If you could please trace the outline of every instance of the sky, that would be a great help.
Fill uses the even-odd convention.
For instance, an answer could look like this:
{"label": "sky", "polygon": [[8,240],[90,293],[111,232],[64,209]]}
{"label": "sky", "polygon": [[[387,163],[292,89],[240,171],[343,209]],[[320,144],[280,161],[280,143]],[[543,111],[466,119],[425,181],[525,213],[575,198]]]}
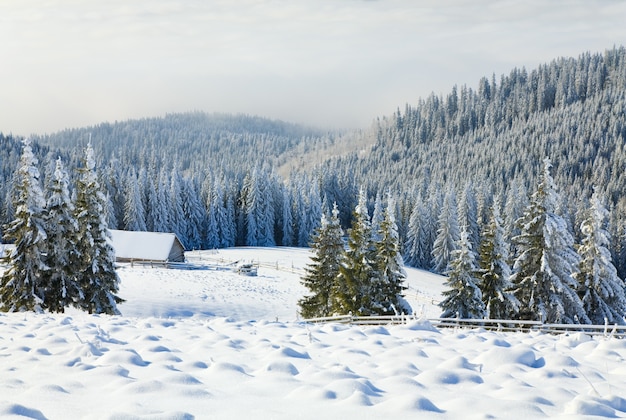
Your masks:
{"label": "sky", "polygon": [[626,44],[626,2],[614,0],[290,0],[108,0],[23,0],[0,2],[0,132],[19,135],[44,134],[68,128],[189,111],[243,113],[324,127],[345,128],[368,127],[376,117],[387,115],[432,93],[445,95],[454,84],[476,87],[483,76],[508,74],[515,66],[530,69],[559,57],[575,57],[584,52],[596,52]]}

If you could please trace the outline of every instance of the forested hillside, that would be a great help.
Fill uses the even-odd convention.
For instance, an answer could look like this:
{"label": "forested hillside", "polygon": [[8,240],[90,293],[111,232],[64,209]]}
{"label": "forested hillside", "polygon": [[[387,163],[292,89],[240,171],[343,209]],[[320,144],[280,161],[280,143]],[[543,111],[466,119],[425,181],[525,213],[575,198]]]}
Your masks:
{"label": "forested hillside", "polygon": [[74,150],[90,142],[104,163],[117,158],[123,165],[130,164],[136,168],[149,166],[152,170],[175,165],[183,174],[200,174],[212,171],[243,172],[245,168],[259,164],[278,169],[285,166],[290,170],[302,166],[310,166],[310,160],[304,161],[305,156],[319,156],[318,160],[334,155],[334,150],[356,134],[344,135],[334,132],[247,115],[209,114],[198,112],[165,115],[161,118],[152,118],[100,124],[96,126],[67,130],[41,137],[34,137],[35,141],[65,150]]}
{"label": "forested hillside", "polygon": [[[201,113],[174,114],[159,118],[110,123],[33,138],[33,148],[42,163],[42,178],[47,179],[59,154],[68,168],[75,168],[88,142],[92,143],[99,163],[97,169],[110,201],[108,216],[110,228],[176,231],[188,248],[208,248],[238,245],[307,245],[323,211],[337,203],[343,228],[349,227],[360,186],[365,186],[372,215],[381,215],[385,192],[396,197],[398,226],[407,263],[436,271],[446,270],[446,257],[433,254],[439,231],[454,217],[457,224],[450,232],[466,226],[473,249],[477,251],[482,229],[487,226],[494,201],[501,208],[508,240],[519,231],[514,222],[521,217],[542,171],[544,158],[551,158],[553,176],[560,195],[558,209],[578,243],[583,238],[579,228],[594,187],[610,211],[611,252],[622,275],[626,270],[623,229],[626,224],[625,176],[626,154],[626,49],[619,47],[596,54],[586,53],[576,58],[560,58],[532,70],[514,69],[509,75],[484,77],[475,87],[456,86],[446,95],[432,95],[378,119],[372,127],[356,133],[336,133],[248,116],[212,115]],[[0,193],[3,198],[0,221],[4,223],[12,219],[9,181],[19,159],[20,145],[16,139],[4,136],[0,145]],[[418,236],[422,242],[418,248],[410,249]]]}
{"label": "forested hillside", "polygon": [[[322,200],[319,183],[314,181],[310,171],[325,158],[353,150],[354,139],[364,137],[362,132],[346,133],[332,132],[244,115],[194,113],[172,114],[165,117],[103,124],[96,126],[70,130],[32,139],[33,148],[41,163],[42,179],[45,185],[51,177],[57,157],[61,156],[69,169],[79,167],[84,148],[91,142],[98,160],[98,169],[110,203],[108,215],[110,228],[137,230],[175,231],[189,249],[212,248],[239,245],[272,245],[277,244],[307,246],[311,232],[319,222]],[[3,201],[0,210],[0,222],[5,223],[12,220],[14,212],[11,196],[11,178],[17,167],[21,151],[20,140],[6,135],[0,145],[0,159]],[[347,195],[337,188],[342,182],[336,180],[332,201],[347,202],[345,219],[349,218],[350,204],[356,200],[356,189],[351,178]],[[286,183],[279,173],[290,175]]]}
{"label": "forested hillside", "polygon": [[409,232],[410,214],[417,204],[425,203],[419,223],[422,235],[431,237],[422,266],[432,268],[430,251],[439,226],[437,220],[447,192],[451,190],[460,198],[459,211],[477,212],[478,224],[484,224],[488,217],[487,210],[494,197],[500,196],[510,228],[526,204],[546,157],[551,159],[553,176],[561,194],[560,209],[576,235],[593,189],[606,200],[611,212],[612,251],[618,267],[624,273],[623,245],[626,208],[626,149],[626,48],[609,49],[603,54],[583,54],[577,58],[560,58],[532,70],[515,69],[507,76],[482,78],[476,88],[455,86],[446,96],[432,95],[379,120],[375,129],[376,143],[368,153],[328,160],[323,173],[351,170],[358,181],[368,186],[371,196],[386,189],[405,196],[405,205],[400,208],[405,237]]}
{"label": "forested hillside", "polygon": [[533,70],[515,69],[498,81],[494,77],[480,79],[477,88],[455,86],[449,94],[443,97],[433,95],[380,120],[376,129],[377,141],[370,154],[354,162],[355,171],[368,180],[374,191],[384,185],[399,190],[407,190],[426,181],[451,182],[458,186],[471,179],[475,184],[486,182],[496,189],[505,188],[518,178],[527,188],[531,185],[544,157],[550,157],[554,163],[556,181],[572,196],[587,196],[594,186],[607,193],[613,202],[618,202],[624,187],[624,140],[626,136],[626,52],[624,48],[608,50],[605,54],[583,54],[577,59],[559,59]]}

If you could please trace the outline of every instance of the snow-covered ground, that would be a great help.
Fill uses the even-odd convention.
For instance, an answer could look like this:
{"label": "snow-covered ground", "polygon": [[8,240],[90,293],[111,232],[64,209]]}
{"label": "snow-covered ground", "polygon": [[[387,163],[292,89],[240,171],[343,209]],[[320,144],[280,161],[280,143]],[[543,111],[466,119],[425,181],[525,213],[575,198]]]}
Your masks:
{"label": "snow-covered ground", "polygon": [[[336,324],[306,325],[297,320],[297,300],[306,292],[299,282],[299,273],[309,260],[307,250],[284,248],[267,249],[241,248],[190,254],[189,259],[200,264],[252,261],[261,264],[256,278],[218,270],[178,270],[124,266],[118,271],[122,280],[120,295],[128,301],[119,306],[124,316],[94,316],[71,310],[64,314],[0,314],[0,418],[65,419],[69,418],[120,419],[242,419],[325,419],[436,418],[446,419],[626,417],[626,340],[589,337],[583,334],[559,335],[486,332],[482,330],[435,330],[425,319],[402,326],[359,327]],[[440,313],[435,305],[443,288],[443,277],[409,269],[407,300],[424,317],[435,317]]]}

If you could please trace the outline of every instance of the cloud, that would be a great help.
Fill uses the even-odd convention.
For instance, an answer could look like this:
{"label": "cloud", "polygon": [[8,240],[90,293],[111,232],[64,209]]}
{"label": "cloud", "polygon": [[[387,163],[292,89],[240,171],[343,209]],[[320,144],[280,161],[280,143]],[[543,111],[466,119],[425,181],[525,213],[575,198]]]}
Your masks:
{"label": "cloud", "polygon": [[0,3],[0,54],[4,62],[0,87],[4,97],[0,109],[0,131],[25,134],[122,119],[196,109],[209,111],[242,112],[309,123],[350,126],[370,124],[371,120],[431,92],[445,93],[456,83],[475,85],[482,75],[507,73],[514,67],[532,67],[557,57],[604,50],[626,39],[626,3],[607,0],[553,0],[479,0],[475,1],[351,0],[276,0],[200,1],[164,0],[110,1],[26,0]]}

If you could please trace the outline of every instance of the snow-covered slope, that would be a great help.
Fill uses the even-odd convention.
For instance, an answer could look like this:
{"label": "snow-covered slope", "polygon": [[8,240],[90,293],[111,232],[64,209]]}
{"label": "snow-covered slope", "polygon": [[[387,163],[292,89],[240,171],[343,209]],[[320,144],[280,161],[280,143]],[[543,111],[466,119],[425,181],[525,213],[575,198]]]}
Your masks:
{"label": "snow-covered slope", "polygon": [[[186,253],[187,261],[198,266],[209,266],[210,270],[169,270],[138,266],[122,265],[118,272],[123,280],[120,293],[128,301],[118,307],[125,316],[189,317],[195,315],[229,317],[239,320],[267,320],[298,321],[298,300],[308,291],[299,283],[306,265],[310,263],[310,251],[300,248],[251,248],[243,247],[214,251],[195,251]],[[443,286],[444,277],[423,271],[408,268],[406,298],[417,314],[432,318],[441,314],[437,306]],[[241,276],[231,269],[242,263],[259,264],[257,277]]]}
{"label": "snow-covered slope", "polygon": [[[626,417],[626,340],[593,338],[582,335],[507,334],[472,330],[435,330],[425,321],[415,321],[406,326],[354,327],[337,324],[307,325],[297,321],[297,300],[305,291],[299,282],[299,273],[308,260],[307,250],[242,248],[190,255],[189,259],[199,264],[251,261],[261,263],[256,278],[219,270],[178,270],[123,266],[119,271],[123,283],[119,294],[128,301],[120,306],[123,316],[114,317],[89,315],[72,310],[60,315],[0,314],[0,417],[47,419],[84,418],[202,419],[206,418],[317,419],[440,418],[444,419]],[[417,312],[431,318],[439,313],[435,304],[442,289],[442,277],[409,269],[407,299]]]}

